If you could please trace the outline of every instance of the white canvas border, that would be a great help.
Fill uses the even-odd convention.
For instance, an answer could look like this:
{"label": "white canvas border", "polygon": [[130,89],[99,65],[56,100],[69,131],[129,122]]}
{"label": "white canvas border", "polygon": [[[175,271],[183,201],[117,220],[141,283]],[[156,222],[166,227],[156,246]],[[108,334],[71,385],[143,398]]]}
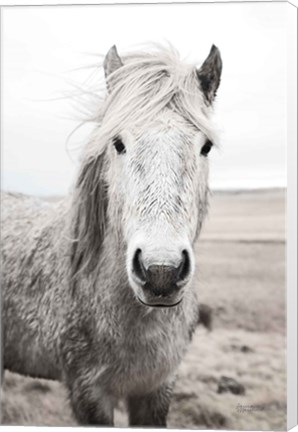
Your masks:
{"label": "white canvas border", "polygon": [[292,5],[288,3],[287,8],[287,115],[287,178],[288,182],[287,189],[287,427],[289,429],[297,425],[297,330],[297,9]]}

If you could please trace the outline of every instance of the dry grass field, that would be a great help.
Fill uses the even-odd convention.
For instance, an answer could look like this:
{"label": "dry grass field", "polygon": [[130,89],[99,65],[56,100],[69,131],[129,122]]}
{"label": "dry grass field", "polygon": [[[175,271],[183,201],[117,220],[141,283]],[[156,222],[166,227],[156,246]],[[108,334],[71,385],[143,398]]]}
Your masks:
{"label": "dry grass field", "polygon": [[[286,424],[285,320],[285,191],[281,190],[229,193],[215,193],[211,199],[209,216],[200,239],[196,247],[197,264],[196,285],[201,302],[213,307],[213,330],[209,331],[202,327],[198,327],[187,355],[181,365],[168,420],[169,427],[198,429],[213,428],[232,429],[285,430]],[[2,423],[13,425],[76,425],[69,408],[65,390],[60,383],[28,378],[5,372],[2,395]],[[229,392],[218,393],[218,385],[222,376],[232,378],[242,385],[242,395]],[[120,403],[116,413],[116,426],[126,426],[127,422],[123,407]]]}

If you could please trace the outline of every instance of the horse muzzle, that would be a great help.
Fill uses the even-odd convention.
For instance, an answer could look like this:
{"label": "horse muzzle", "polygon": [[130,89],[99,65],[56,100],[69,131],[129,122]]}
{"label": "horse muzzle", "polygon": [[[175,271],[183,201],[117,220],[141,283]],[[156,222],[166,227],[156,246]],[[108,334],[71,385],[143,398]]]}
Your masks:
{"label": "horse muzzle", "polygon": [[160,265],[154,264],[146,268],[143,262],[141,249],[137,249],[133,258],[132,271],[132,277],[135,283],[138,287],[138,298],[141,303],[147,306],[154,307],[172,307],[176,306],[182,301],[183,293],[183,288],[189,280],[191,265],[189,255],[186,250],[182,250],[181,261],[178,267],[170,265]]}

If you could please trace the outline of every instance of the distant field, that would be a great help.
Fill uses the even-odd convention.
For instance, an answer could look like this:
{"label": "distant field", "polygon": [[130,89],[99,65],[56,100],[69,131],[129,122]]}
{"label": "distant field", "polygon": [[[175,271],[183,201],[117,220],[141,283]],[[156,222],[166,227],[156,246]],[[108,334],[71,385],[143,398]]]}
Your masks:
{"label": "distant field", "polygon": [[267,241],[274,242],[278,241],[285,242],[285,217],[286,191],[283,189],[273,189],[267,190],[228,193],[220,192],[211,194],[209,215],[202,233],[201,239],[221,241],[221,240],[238,241]]}
{"label": "distant field", "polygon": [[[196,247],[197,268],[195,285],[202,303],[206,303],[213,308],[214,325],[211,332],[199,327],[185,359],[181,365],[169,417],[169,428],[209,428],[283,430],[286,426],[285,325],[285,191],[280,190],[238,193],[217,193],[211,198],[209,216]],[[23,425],[74,425],[64,389],[60,383],[26,378],[6,372],[3,389],[3,423]],[[216,393],[221,376],[231,377],[244,386],[246,394]],[[125,426],[127,421],[121,403],[116,414],[116,425]]]}

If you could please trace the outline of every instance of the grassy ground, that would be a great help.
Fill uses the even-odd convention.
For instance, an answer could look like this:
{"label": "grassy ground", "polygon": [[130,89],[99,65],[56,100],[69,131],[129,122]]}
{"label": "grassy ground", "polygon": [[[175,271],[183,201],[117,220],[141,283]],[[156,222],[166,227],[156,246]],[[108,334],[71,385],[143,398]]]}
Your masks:
{"label": "grassy ground", "polygon": [[[210,215],[196,248],[197,264],[196,285],[201,301],[213,307],[214,325],[211,333],[201,327],[197,329],[193,342],[181,366],[169,415],[169,428],[213,428],[283,430],[286,426],[285,327],[285,191],[262,192],[216,194],[211,198]],[[60,383],[27,378],[6,372],[4,380],[2,402],[4,424],[33,425],[75,425],[68,404],[65,390]],[[243,395],[217,392],[219,379],[223,376],[234,378],[246,388]],[[121,404],[116,411],[116,425],[124,426],[128,423]]]}

